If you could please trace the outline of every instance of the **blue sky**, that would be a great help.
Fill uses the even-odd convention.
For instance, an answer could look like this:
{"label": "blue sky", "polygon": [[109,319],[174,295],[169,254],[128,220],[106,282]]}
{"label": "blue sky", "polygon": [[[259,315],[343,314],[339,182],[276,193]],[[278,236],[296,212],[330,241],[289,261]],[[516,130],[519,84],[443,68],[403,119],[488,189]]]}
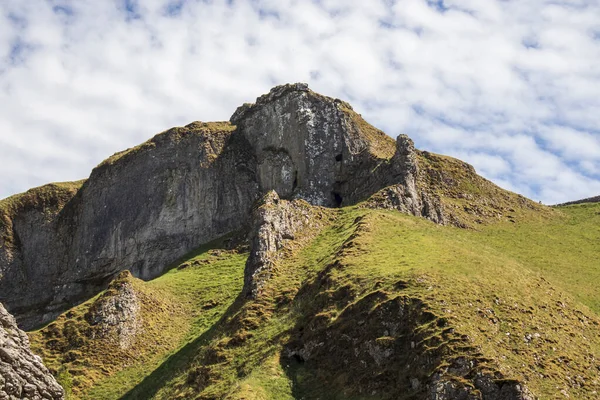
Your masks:
{"label": "blue sky", "polygon": [[227,120],[239,104],[250,102],[276,84],[303,81],[320,93],[348,100],[370,122],[394,137],[404,132],[422,149],[455,156],[473,164],[478,172],[502,186],[549,204],[600,194],[600,1],[486,0],[440,1],[412,0],[322,0],[316,1],[262,0],[114,0],[0,0],[0,198],[49,182],[85,178],[97,163],[117,151],[139,144],[158,132],[197,120]]}

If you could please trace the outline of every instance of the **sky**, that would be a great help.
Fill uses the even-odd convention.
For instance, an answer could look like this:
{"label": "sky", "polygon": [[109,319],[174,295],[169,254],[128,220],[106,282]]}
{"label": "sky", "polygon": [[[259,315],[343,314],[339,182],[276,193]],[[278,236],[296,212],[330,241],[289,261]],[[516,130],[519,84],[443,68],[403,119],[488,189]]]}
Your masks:
{"label": "sky", "polygon": [[0,199],[49,182],[87,178],[92,168],[113,153],[143,142],[159,132],[195,121],[228,120],[239,104],[251,102],[277,84],[305,81],[316,92],[348,101],[365,119],[394,138],[401,133],[409,134],[419,149],[455,156],[474,165],[479,173],[501,186],[548,205],[600,194],[600,0],[368,0],[136,0],[0,0]]}

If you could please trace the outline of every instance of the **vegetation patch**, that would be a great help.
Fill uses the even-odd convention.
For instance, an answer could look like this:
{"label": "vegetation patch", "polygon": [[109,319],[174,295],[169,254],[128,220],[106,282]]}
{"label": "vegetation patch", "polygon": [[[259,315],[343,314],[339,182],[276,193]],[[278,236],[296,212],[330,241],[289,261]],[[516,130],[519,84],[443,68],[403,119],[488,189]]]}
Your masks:
{"label": "vegetation patch", "polygon": [[[157,146],[161,146],[171,142],[176,143],[190,136],[204,136],[220,138],[222,140],[237,128],[228,122],[201,122],[197,121],[182,127],[174,127],[158,134],[144,143],[126,150],[118,152],[102,162],[95,168],[96,174],[108,167],[126,162],[135,158],[136,155],[152,150]],[[216,157],[222,148],[214,149],[212,147],[206,149],[212,156]]]}
{"label": "vegetation patch", "polygon": [[[247,254],[231,250],[211,249],[204,247],[179,262],[177,266],[162,276],[150,282],[144,282],[131,276],[128,272],[121,274],[112,282],[107,290],[89,301],[65,313],[44,328],[30,333],[32,349],[43,357],[45,363],[69,391],[69,398],[116,399],[151,375],[154,370],[216,323],[231,304],[241,289],[243,282],[243,269]],[[127,346],[122,345],[121,330],[124,319],[106,332],[106,325],[97,321],[98,310],[122,295],[124,286],[132,288],[139,305],[139,325],[134,331]],[[118,319],[118,311],[116,316],[107,315],[104,319]],[[117,302],[117,310],[122,309],[124,301]]]}
{"label": "vegetation patch", "polygon": [[542,218],[549,217],[554,214],[552,209],[530,200],[522,196],[503,189],[482,177],[478,175],[472,166],[460,160],[450,157],[423,151],[418,151],[418,159],[419,171],[418,182],[421,187],[432,191],[434,196],[440,199],[451,224],[461,227],[479,229],[478,226],[505,222],[516,223],[533,218]]}
{"label": "vegetation patch", "polygon": [[[593,335],[598,326],[598,316],[574,298],[567,286],[541,276],[535,263],[528,263],[513,254],[504,254],[504,243],[489,243],[486,230],[469,230],[439,226],[421,219],[393,212],[349,208],[338,211],[336,219],[309,243],[287,255],[279,264],[262,297],[243,304],[221,323],[187,368],[148,397],[153,398],[235,398],[239,399],[348,398],[353,399],[420,398],[434,383],[463,389],[475,394],[485,390],[503,390],[525,386],[538,396],[549,398],[562,391],[575,398],[594,398],[598,383],[598,339]],[[553,211],[547,216],[523,219],[516,225],[507,221],[485,229],[506,229],[505,240],[513,229],[534,230],[538,224],[564,224],[564,214]],[[570,234],[574,243],[587,239],[574,229]],[[583,250],[592,256],[594,248]]]}
{"label": "vegetation patch", "polygon": [[344,102],[340,102],[340,109],[349,121],[360,131],[360,135],[357,136],[366,140],[371,154],[379,158],[386,159],[391,159],[395,153],[396,147],[395,141],[389,136],[382,131],[374,127],[363,119],[362,116],[352,109],[350,105]]}
{"label": "vegetation patch", "polygon": [[[283,251],[256,301],[240,296],[245,255],[234,251],[202,249],[178,263],[169,273],[149,283],[130,279],[139,292],[159,302],[169,314],[169,326],[161,325],[164,316],[155,313],[157,329],[151,342],[133,346],[139,353],[128,367],[116,367],[106,359],[93,375],[78,367],[76,360],[86,358],[87,344],[77,346],[86,322],[90,304],[57,319],[61,351],[51,351],[44,330],[32,334],[33,347],[43,354],[64,384],[70,385],[74,398],[123,399],[295,399],[338,398],[350,399],[423,398],[435,386],[479,395],[487,390],[499,391],[524,387],[540,398],[564,397],[593,399],[600,388],[600,350],[597,283],[600,204],[584,204],[552,209],[523,202],[515,222],[503,219],[480,224],[477,229],[461,229],[390,211],[373,210],[357,207],[330,210],[313,233],[304,232]],[[96,382],[93,386],[81,386],[83,378]],[[88,304],[112,295],[110,290]],[[156,343],[167,343],[158,352]],[[467,191],[460,185],[455,193]]]}
{"label": "vegetation patch", "polygon": [[19,213],[31,211],[37,211],[43,213],[47,216],[48,221],[52,219],[76,194],[86,180],[80,180],[81,181],[52,183],[31,189],[23,193],[14,195],[4,199],[0,200],[0,238],[6,247],[10,248],[15,245],[13,234],[13,220]]}

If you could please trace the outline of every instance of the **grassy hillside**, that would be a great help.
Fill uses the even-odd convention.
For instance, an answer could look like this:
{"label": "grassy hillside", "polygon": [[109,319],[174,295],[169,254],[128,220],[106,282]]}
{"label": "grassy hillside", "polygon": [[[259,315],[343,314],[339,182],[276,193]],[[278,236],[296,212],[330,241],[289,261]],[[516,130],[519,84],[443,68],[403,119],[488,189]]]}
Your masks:
{"label": "grassy hillside", "polygon": [[477,174],[473,166],[458,159],[425,151],[417,151],[419,168],[418,184],[423,190],[440,199],[449,224],[470,229],[479,229],[482,225],[495,224],[499,222],[505,222],[516,223],[520,221],[527,221],[535,215],[539,217],[548,216],[551,210],[520,195],[503,189]]}
{"label": "grassy hillside", "polygon": [[433,375],[468,387],[476,376],[489,376],[499,385],[517,380],[525,383],[535,395],[545,399],[570,397],[580,399],[598,398],[600,345],[600,293],[596,290],[600,275],[600,204],[584,204],[558,208],[526,207],[514,218],[499,218],[470,229],[443,226],[392,211],[371,210],[357,207],[336,210],[312,242],[288,251],[258,301],[235,300],[241,288],[245,253],[201,249],[178,268],[151,282],[134,281],[135,288],[163,311],[150,307],[144,315],[150,334],[135,344],[130,358],[118,354],[118,362],[97,356],[89,342],[68,351],[50,341],[49,331],[64,333],[51,339],[65,342],[71,323],[81,332],[86,330],[84,314],[97,298],[71,311],[44,329],[31,334],[34,348],[64,381],[71,381],[72,398],[117,399],[177,398],[280,399],[356,399],[421,398],[425,383]]}
{"label": "grassy hillside", "polygon": [[[44,328],[30,333],[32,349],[43,357],[46,365],[56,374],[72,399],[117,399],[139,383],[161,365],[172,362],[170,358],[174,353],[184,354],[192,348],[195,341],[215,325],[234,301],[243,286],[243,270],[247,254],[234,251],[212,249],[221,245],[222,241],[216,241],[189,255],[168,272],[151,282],[144,282],[127,274],[117,277],[106,291],[85,303],[65,313]],[[131,346],[125,349],[119,347],[113,336],[99,338],[88,317],[91,310],[101,302],[117,294],[117,289],[125,282],[131,283],[141,304],[141,327]]]}

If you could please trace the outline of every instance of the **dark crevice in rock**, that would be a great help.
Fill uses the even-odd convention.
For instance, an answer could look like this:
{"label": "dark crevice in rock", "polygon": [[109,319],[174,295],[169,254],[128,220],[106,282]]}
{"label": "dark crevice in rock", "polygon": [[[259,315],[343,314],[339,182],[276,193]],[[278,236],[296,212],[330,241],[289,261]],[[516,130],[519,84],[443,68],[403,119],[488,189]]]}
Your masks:
{"label": "dark crevice in rock", "polygon": [[293,358],[296,362],[301,364],[305,362],[304,358],[301,355],[297,354],[293,354]]}
{"label": "dark crevice in rock", "polygon": [[343,199],[340,193],[333,191],[332,194],[335,208],[336,207],[341,207],[343,202]]}
{"label": "dark crevice in rock", "polygon": [[298,173],[296,170],[294,173],[294,178],[292,190],[295,191],[297,189],[298,185]]}

